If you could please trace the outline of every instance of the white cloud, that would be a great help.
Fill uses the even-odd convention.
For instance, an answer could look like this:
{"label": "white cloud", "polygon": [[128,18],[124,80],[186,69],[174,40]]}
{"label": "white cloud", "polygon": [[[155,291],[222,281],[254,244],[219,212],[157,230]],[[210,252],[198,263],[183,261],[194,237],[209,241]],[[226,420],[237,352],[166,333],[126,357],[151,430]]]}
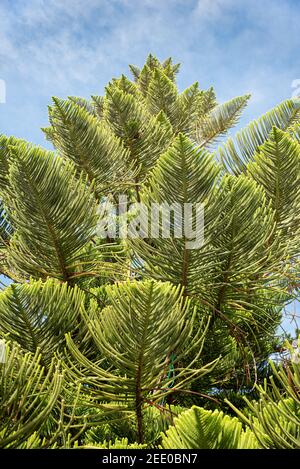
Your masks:
{"label": "white cloud", "polygon": [[5,0],[0,2],[1,29],[0,34],[0,78],[5,79],[9,90],[15,88],[27,111],[30,105],[33,111],[53,95],[103,93],[103,87],[111,77],[126,72],[128,63],[141,65],[149,52],[156,53],[162,59],[170,55],[182,63],[182,71],[178,78],[181,89],[197,80],[204,89],[215,84],[217,95],[223,100],[251,91],[253,98],[250,104],[250,118],[261,113],[291,92],[290,83],[300,75],[295,59],[298,53],[300,39],[298,32],[300,21],[300,12],[294,10],[289,0],[241,0],[237,2],[229,0],[34,0],[9,2]]}
{"label": "white cloud", "polygon": [[195,13],[199,18],[207,20],[208,19],[215,19],[219,17],[224,14],[228,8],[234,5],[235,1],[233,0],[198,0],[197,5],[195,9]]}
{"label": "white cloud", "polygon": [[88,17],[93,9],[100,6],[107,8],[110,3],[108,0],[62,0],[31,0],[21,4],[21,7],[19,11],[19,17],[20,21],[31,25],[38,25],[42,24],[45,25],[54,24],[57,20],[83,18]]}

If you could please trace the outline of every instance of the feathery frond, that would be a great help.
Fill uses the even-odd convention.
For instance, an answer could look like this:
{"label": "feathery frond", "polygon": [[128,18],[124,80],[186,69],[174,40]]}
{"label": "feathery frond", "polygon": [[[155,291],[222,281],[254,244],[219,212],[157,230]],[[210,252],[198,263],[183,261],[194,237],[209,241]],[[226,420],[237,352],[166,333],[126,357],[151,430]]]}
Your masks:
{"label": "feathery frond", "polygon": [[237,97],[226,102],[214,107],[210,112],[200,117],[196,122],[194,134],[196,142],[202,146],[211,145],[214,141],[222,136],[237,123],[240,116],[247,104],[250,97],[250,95],[243,96]]}
{"label": "feathery frond", "polygon": [[234,174],[239,174],[246,171],[246,167],[249,162],[253,160],[253,156],[258,149],[268,138],[271,131],[274,126],[282,130],[288,130],[295,122],[295,118],[298,123],[300,118],[299,105],[295,100],[290,99],[284,101],[280,104],[249,124],[237,133],[234,139],[230,138],[219,149],[219,155],[223,164],[226,169]]}
{"label": "feathery frond", "polygon": [[279,229],[281,230],[281,235],[285,234],[291,237],[291,235],[299,230],[300,186],[300,145],[291,138],[288,133],[273,127],[269,137],[264,144],[260,146],[254,156],[253,162],[249,163],[246,171],[264,188],[268,200],[270,200],[272,207],[275,212],[275,219]]}
{"label": "feathery frond", "polygon": [[299,347],[296,351],[290,346],[288,346],[292,360],[290,365],[280,364],[276,366],[271,360],[272,375],[269,387],[265,381],[264,385],[258,386],[259,396],[259,401],[252,401],[245,396],[244,399],[248,408],[247,412],[238,410],[230,402],[226,401],[236,412],[241,419],[250,427],[262,447],[269,449],[300,449],[300,443],[300,366]]}
{"label": "feathery frond", "polygon": [[163,436],[162,441],[162,447],[165,449],[254,449],[260,447],[254,435],[248,427],[245,431],[240,421],[225,414],[221,411],[215,410],[214,412],[193,405],[192,408],[184,412],[177,418],[175,418],[175,425],[170,427]]}
{"label": "feathery frond", "polygon": [[88,186],[86,178],[82,176],[78,179],[73,163],[67,162],[51,152],[46,151],[36,147],[29,147],[25,145],[19,145],[12,149],[14,157],[9,171],[10,183],[10,189],[15,196],[11,203],[14,210],[9,210],[9,214],[16,229],[8,247],[8,262],[13,271],[38,278],[54,277],[63,280],[67,280],[73,275],[74,269],[73,265],[82,265],[87,259],[83,250],[91,240],[96,226],[96,206],[92,187]]}
{"label": "feathery frond", "polygon": [[53,360],[47,372],[43,368],[40,363],[41,356],[38,349],[35,354],[28,353],[24,353],[20,347],[12,342],[6,342],[5,362],[0,364],[0,448],[19,447],[38,430],[42,427],[57,401],[63,382],[63,377],[59,369],[59,364]]}
{"label": "feathery frond", "polygon": [[67,283],[61,283],[53,279],[49,279],[44,283],[37,281],[32,281],[27,284],[11,284],[4,292],[0,293],[0,330],[1,334],[8,334],[10,339],[22,346],[22,350],[34,353],[39,349],[41,357],[41,364],[48,366],[56,351],[63,351],[65,344],[65,333],[72,332],[78,327],[80,315],[80,309],[83,305],[84,295],[76,286],[72,288],[68,287]]}
{"label": "feathery frond", "polygon": [[75,164],[79,171],[84,171],[86,174],[90,183],[94,182],[96,195],[98,200],[109,191],[115,191],[119,189],[124,182],[130,178],[129,156],[122,143],[110,130],[104,123],[99,123],[98,119],[93,116],[84,108],[71,100],[61,100],[57,98],[53,98],[54,103],[51,109],[51,123],[54,130],[52,141],[54,145],[67,159],[71,159]]}
{"label": "feathery frond", "polygon": [[[204,364],[200,369],[193,369],[193,364],[202,351],[205,330],[201,324],[196,335],[192,339],[193,319],[188,317],[188,303],[183,300],[180,288],[166,283],[157,283],[153,281],[145,281],[115,285],[107,288],[111,305],[100,313],[96,311],[92,316],[82,315],[97,347],[110,366],[109,370],[102,369],[101,364],[92,363],[81,354],[76,345],[68,334],[67,340],[71,353],[81,365],[81,372],[69,367],[69,372],[86,383],[96,397],[122,402],[126,405],[125,410],[135,410],[137,421],[137,434],[139,443],[143,442],[143,427],[142,418],[143,408],[147,401],[160,401],[167,394],[182,389],[197,376],[205,375],[215,363]],[[176,362],[180,362],[187,348],[195,350],[195,359],[185,368],[176,367],[176,378],[173,386],[174,377],[168,377],[168,363],[171,353],[176,353]]]}

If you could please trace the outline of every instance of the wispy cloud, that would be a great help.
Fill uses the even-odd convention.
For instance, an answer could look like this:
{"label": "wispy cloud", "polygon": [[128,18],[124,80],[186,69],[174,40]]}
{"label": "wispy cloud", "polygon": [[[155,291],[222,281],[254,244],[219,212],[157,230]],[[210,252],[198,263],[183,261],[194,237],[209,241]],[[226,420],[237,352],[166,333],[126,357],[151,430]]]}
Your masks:
{"label": "wispy cloud", "polygon": [[213,0],[215,1],[207,0],[198,0],[195,10],[195,14],[203,19],[210,20],[214,20],[223,16],[227,14],[229,9],[237,3],[233,0]]}
{"label": "wispy cloud", "polygon": [[128,63],[142,64],[150,50],[161,58],[172,55],[176,61],[182,62],[182,71],[179,77],[179,85],[182,89],[197,79],[202,87],[214,85],[221,101],[252,90],[253,99],[246,117],[251,118],[291,94],[291,82],[300,76],[296,59],[300,43],[299,29],[300,15],[296,0],[185,0],[40,0],[17,1],[2,0],[0,4],[1,27],[0,34],[0,78],[5,79],[7,86],[7,104],[0,108],[1,126],[5,132],[19,134],[28,139],[40,139],[38,129],[46,121],[46,105],[52,95],[88,95],[92,93],[102,93],[104,86],[111,77],[126,72]]}

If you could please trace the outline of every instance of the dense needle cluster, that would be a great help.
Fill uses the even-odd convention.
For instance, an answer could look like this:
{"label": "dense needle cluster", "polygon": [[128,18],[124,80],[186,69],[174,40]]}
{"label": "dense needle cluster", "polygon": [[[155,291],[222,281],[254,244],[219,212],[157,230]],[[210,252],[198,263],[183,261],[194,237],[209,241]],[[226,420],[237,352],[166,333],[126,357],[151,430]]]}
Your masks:
{"label": "dense needle cluster", "polygon": [[[237,122],[250,97],[245,94],[218,105],[214,89],[203,90],[196,82],[181,93],[175,84],[179,66],[168,59],[162,62],[150,54],[143,68],[129,66],[133,77],[113,78],[106,88],[104,96],[92,96],[90,100],[76,97],[54,98],[49,110],[49,127],[42,129],[54,148],[49,151],[17,138],[0,135],[0,273],[11,281],[0,293],[0,335],[4,358],[0,366],[0,448],[63,448],[86,447],[133,448],[152,447],[175,448],[300,448],[300,361],[287,359],[277,366],[267,360],[282,344],[276,333],[285,306],[298,295],[299,286],[300,218],[300,106],[297,100],[288,99],[226,140],[225,135]],[[99,208],[108,201],[116,205],[120,194],[150,209],[153,204],[201,204],[204,208],[204,242],[195,249],[188,249],[186,237],[136,237],[125,239],[98,236]]]}

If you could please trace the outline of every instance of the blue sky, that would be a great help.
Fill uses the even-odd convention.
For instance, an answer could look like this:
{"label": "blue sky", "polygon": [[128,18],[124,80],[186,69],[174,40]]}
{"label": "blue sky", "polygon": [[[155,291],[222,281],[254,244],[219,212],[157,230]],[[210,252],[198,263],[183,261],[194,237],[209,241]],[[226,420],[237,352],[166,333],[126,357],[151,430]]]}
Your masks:
{"label": "blue sky", "polygon": [[183,64],[178,80],[179,88],[184,89],[197,79],[203,89],[213,85],[220,101],[248,92],[252,92],[252,99],[243,119],[242,124],[264,112],[292,94],[291,82],[300,77],[299,53],[300,47],[300,2],[296,0],[26,0],[0,0],[0,78],[6,82],[7,104],[0,104],[0,132],[25,138],[37,143],[45,144],[40,128],[47,123],[47,106],[52,95],[56,96],[102,94],[105,85],[111,77],[127,72],[127,63],[141,65],[150,51],[162,59],[170,55]]}
{"label": "blue sky", "polygon": [[128,62],[141,66],[150,51],[161,59],[171,56],[183,65],[177,82],[182,90],[197,80],[202,88],[214,86],[219,102],[250,92],[253,96],[241,122],[241,126],[293,94],[292,81],[300,78],[300,4],[299,0],[26,0],[0,0],[0,80],[6,80],[6,104],[0,104],[0,133],[17,136],[47,146],[39,127],[47,125],[47,107],[53,95],[62,97],[73,95],[88,97],[92,94],[102,94],[104,86],[111,78],[127,72]]}

